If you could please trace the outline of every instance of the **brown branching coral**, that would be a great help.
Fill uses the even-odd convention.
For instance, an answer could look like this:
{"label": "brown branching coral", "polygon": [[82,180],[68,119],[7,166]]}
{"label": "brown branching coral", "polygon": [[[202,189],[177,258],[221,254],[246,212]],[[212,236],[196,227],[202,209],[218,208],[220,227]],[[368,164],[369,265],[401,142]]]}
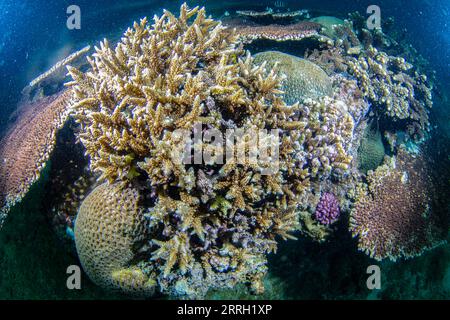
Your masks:
{"label": "brown branching coral", "polygon": [[[80,137],[91,159],[91,169],[103,172],[103,177],[113,180],[133,175],[137,169],[137,161],[153,152],[151,160],[165,162],[168,171],[172,164],[164,145],[171,141],[170,134],[164,134],[168,129],[181,128],[191,128],[196,121],[212,122],[212,118],[204,118],[199,115],[205,110],[203,103],[212,92],[219,96],[223,94],[233,107],[243,106],[242,90],[235,91],[233,95],[225,95],[238,88],[237,79],[229,79],[225,71],[229,60],[235,59],[237,51],[232,51],[233,36],[225,33],[221,25],[207,18],[202,9],[193,25],[188,25],[188,21],[198,10],[184,10],[179,20],[167,12],[156,21],[152,29],[148,28],[146,19],[134,25],[134,30],[129,29],[122,40],[114,50],[109,47],[109,43],[105,40],[90,61],[92,70],[84,74],[73,68],[68,69],[74,80],[67,85],[74,85],[74,100],[72,108],[83,129]],[[153,163],[145,163],[149,171],[153,170]],[[205,65],[204,71],[198,72],[200,65]],[[168,175],[168,172],[155,173],[159,175]]]}
{"label": "brown branching coral", "polygon": [[[234,286],[238,283],[247,283],[253,292],[260,293],[264,288],[262,280],[267,270],[267,254],[277,251],[277,239],[295,239],[294,232],[300,229],[300,212],[309,209],[307,198],[312,184],[317,185],[333,176],[337,180],[349,175],[354,147],[354,130],[369,107],[352,81],[342,81],[333,92],[329,78],[322,72],[326,82],[325,94],[331,95],[289,106],[283,99],[282,76],[271,65],[261,61],[257,65],[249,53],[245,54],[238,36],[220,24],[206,17],[204,9],[189,9],[183,4],[178,18],[167,11],[149,27],[145,18],[128,31],[114,48],[105,39],[90,59],[91,69],[84,73],[70,67],[73,115],[80,124],[79,136],[90,159],[90,168],[111,183],[129,182],[138,187],[145,200],[149,248],[143,272],[156,280],[162,292],[180,296],[203,297],[208,289]],[[226,136],[230,130],[238,136],[231,138],[227,136],[222,145],[208,143],[208,134],[213,130]],[[316,229],[314,222],[302,217],[308,233],[322,239],[329,231]],[[268,157],[249,158],[254,146],[257,150],[268,149]],[[277,134],[262,137],[257,130],[274,130]],[[206,152],[212,152],[214,160],[204,158]],[[186,138],[190,138],[191,145],[186,143]],[[226,153],[226,159],[219,158]]]}
{"label": "brown branching coral", "polygon": [[378,115],[382,115],[397,123],[401,122],[401,126],[406,130],[409,136],[415,140],[421,140],[430,127],[428,113],[432,106],[431,88],[425,75],[413,70],[412,66],[401,57],[391,56],[384,52],[377,49],[371,45],[364,48],[355,32],[353,31],[351,22],[347,22],[335,28],[338,38],[331,48],[319,51],[307,52],[307,58],[321,66],[329,73],[336,72],[347,72],[354,76],[366,98],[374,105],[374,110]]}
{"label": "brown branching coral", "polygon": [[[81,127],[79,136],[90,159],[90,168],[112,182],[119,180],[145,181],[146,189],[154,203],[146,214],[150,222],[152,252],[151,259],[154,270],[159,270],[157,278],[164,291],[171,292],[179,281],[191,281],[195,276],[192,272],[200,262],[203,269],[222,274],[223,281],[247,282],[251,279],[261,279],[265,272],[265,253],[276,250],[275,237],[290,238],[289,234],[296,230],[296,194],[288,190],[291,185],[300,186],[305,178],[301,170],[264,175],[262,171],[274,161],[239,161],[234,157],[225,163],[184,163],[172,155],[184,147],[182,137],[175,135],[176,129],[195,130],[195,124],[200,123],[199,133],[210,128],[224,133],[229,127],[250,131],[237,143],[248,157],[248,140],[257,129],[281,129],[283,156],[281,167],[287,170],[295,153],[287,147],[291,143],[290,132],[297,127],[290,124],[289,119],[296,107],[288,108],[281,98],[280,80],[274,71],[266,72],[264,66],[255,67],[250,55],[245,55],[238,43],[236,35],[227,31],[221,24],[206,17],[204,9],[189,9],[183,4],[178,18],[166,11],[150,28],[145,18],[128,30],[115,48],[111,48],[106,40],[97,48],[93,58],[89,58],[92,69],[85,73],[69,67],[69,72],[75,80],[67,85],[73,87],[72,110]],[[201,287],[192,295],[200,296],[210,287],[216,286],[204,278]],[[206,266],[226,258],[234,261],[231,265],[222,267]],[[261,147],[268,142],[260,138],[256,145]],[[242,262],[246,256],[258,257]],[[285,204],[285,209],[279,207],[280,200]],[[210,275],[203,275],[209,279],[218,278]],[[200,143],[204,149],[209,148],[205,143]]]}
{"label": "brown branching coral", "polygon": [[44,167],[54,147],[57,130],[66,122],[68,114],[68,101],[70,97],[69,90],[50,97],[45,97],[34,103],[30,103],[24,106],[19,114],[16,122],[6,135],[0,142],[0,226],[11,207],[23,198],[31,186],[39,177],[41,171]]}
{"label": "brown branching coral", "polygon": [[133,263],[137,253],[138,244],[145,239],[146,228],[143,210],[140,206],[142,200],[138,191],[134,188],[127,186],[124,182],[111,185],[104,183],[93,190],[82,203],[77,216],[75,227],[75,241],[78,254],[84,270],[94,282],[106,288],[134,295],[152,296],[155,291],[156,283],[154,279],[145,274],[138,266]]}
{"label": "brown branching coral", "polygon": [[433,212],[432,208],[434,193],[431,180],[422,156],[412,156],[401,148],[396,158],[388,159],[386,163],[374,172],[369,172],[368,181],[368,190],[360,189],[356,204],[351,214],[350,229],[354,236],[358,236],[358,247],[377,260],[387,258],[394,260],[403,257],[408,258],[420,255],[424,250],[433,248],[444,240],[447,231],[439,217]]}

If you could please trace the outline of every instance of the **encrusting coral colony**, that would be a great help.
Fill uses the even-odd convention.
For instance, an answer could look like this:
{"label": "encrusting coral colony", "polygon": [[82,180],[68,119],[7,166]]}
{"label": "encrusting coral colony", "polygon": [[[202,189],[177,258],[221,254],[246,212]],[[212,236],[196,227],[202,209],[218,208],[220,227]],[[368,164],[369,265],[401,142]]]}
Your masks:
{"label": "encrusting coral colony", "polygon": [[[325,29],[318,22],[300,21],[306,14],[286,15],[293,24],[251,26],[236,30],[206,16],[204,8],[189,8],[183,3],[178,18],[167,10],[150,25],[145,17],[126,32],[115,46],[104,40],[87,59],[88,66],[83,70],[67,66],[71,80],[64,85],[69,88],[54,97],[39,100],[40,108],[30,108],[2,141],[0,148],[0,200],[2,219],[37,179],[55,144],[55,135],[68,116],[76,122],[76,135],[89,161],[90,186],[84,185],[72,203],[81,204],[70,220],[75,219],[74,234],[77,253],[85,271],[94,282],[103,287],[136,296],[149,297],[159,293],[188,298],[203,298],[210,289],[231,288],[244,282],[255,295],[264,292],[263,280],[268,270],[267,254],[277,251],[277,240],[309,236],[320,242],[336,229],[335,222],[350,215],[350,231],[358,238],[359,248],[377,259],[416,256],[442,242],[447,230],[433,211],[433,200],[429,193],[432,180],[420,154],[412,154],[401,146],[402,142],[424,143],[430,127],[428,116],[432,101],[427,79],[403,59],[376,49],[367,39],[369,31],[357,33],[349,20]],[[185,139],[212,130],[225,135],[229,130],[277,132],[277,153],[266,139],[244,134],[241,141],[245,157],[251,153],[251,142],[259,149],[270,149],[268,157],[242,161],[236,153],[225,161],[194,161],[191,153],[182,161],[177,155],[185,155]],[[280,41],[305,39],[315,37],[315,48],[307,51],[304,59],[276,51],[268,51],[251,56],[243,45],[261,39]],[[400,123],[405,132],[404,141],[390,139],[392,154],[377,168],[384,154],[383,142],[364,133],[375,120]],[[211,151],[216,160],[224,153],[221,147],[197,140],[193,148]],[[244,12],[246,16],[262,18],[267,16]],[[396,135],[385,128],[385,137]],[[370,169],[358,170],[362,162]],[[269,16],[273,19],[284,19],[283,15]],[[52,126],[39,127],[47,120]]]}

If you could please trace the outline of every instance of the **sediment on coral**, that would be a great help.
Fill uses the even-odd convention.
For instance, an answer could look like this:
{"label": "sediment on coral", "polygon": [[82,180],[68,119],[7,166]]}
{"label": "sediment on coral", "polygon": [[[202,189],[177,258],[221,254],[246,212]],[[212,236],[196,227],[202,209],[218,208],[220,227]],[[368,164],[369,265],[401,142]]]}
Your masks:
{"label": "sediment on coral", "polygon": [[24,106],[22,106],[15,122],[0,143],[0,227],[11,207],[23,198],[28,191],[30,187],[39,177],[41,171],[44,167],[54,147],[55,143],[56,133],[64,124],[68,116],[68,101],[70,97],[71,93],[67,90],[53,96],[42,98],[36,102],[28,103]]}
{"label": "sediment on coral", "polygon": [[87,53],[90,49],[91,48],[89,45],[71,54],[65,58],[59,61],[48,70],[31,81],[25,89],[25,90],[29,90],[45,79],[49,77],[56,72],[56,71],[61,69],[75,60],[81,57]]}
{"label": "sediment on coral", "polygon": [[308,21],[319,23],[322,27],[323,28],[319,31],[322,33],[331,38],[335,38],[336,34],[334,28],[336,27],[344,24],[344,20],[331,16],[319,16],[309,19]]}
{"label": "sediment on coral", "polygon": [[401,258],[409,258],[421,255],[426,250],[431,249],[440,244],[446,239],[447,228],[442,218],[433,211],[433,206],[436,196],[426,163],[422,155],[410,155],[404,149],[400,149],[397,156],[387,159],[385,163],[374,171],[370,171],[368,175],[368,187],[363,186],[359,189],[354,208],[351,213],[350,224],[350,229],[353,235],[358,238],[358,248],[379,261],[387,258],[394,260]]}

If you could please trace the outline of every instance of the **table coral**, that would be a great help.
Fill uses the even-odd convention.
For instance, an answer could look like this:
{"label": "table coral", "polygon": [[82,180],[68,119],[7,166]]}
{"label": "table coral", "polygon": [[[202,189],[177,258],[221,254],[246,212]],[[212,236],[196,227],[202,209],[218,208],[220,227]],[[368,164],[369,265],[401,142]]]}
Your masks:
{"label": "table coral", "polygon": [[292,11],[276,12],[271,9],[266,9],[265,11],[243,10],[237,10],[236,13],[238,16],[242,16],[249,19],[253,20],[257,22],[275,22],[279,23],[286,24],[291,22],[302,18],[309,15],[308,10],[296,10]]}
{"label": "table coral", "polygon": [[70,91],[66,91],[49,97],[42,98],[35,102],[26,102],[20,107],[17,120],[3,138],[0,143],[0,227],[11,207],[23,198],[33,183],[39,178],[41,170],[43,169],[54,147],[55,143],[56,133],[64,124],[68,116],[68,101],[70,97]]}
{"label": "table coral", "polygon": [[441,218],[434,213],[432,207],[434,194],[431,180],[423,156],[412,156],[402,149],[396,157],[391,158],[383,165],[373,172],[369,172],[367,190],[360,189],[355,206],[351,213],[350,228],[354,236],[358,236],[358,247],[372,257],[378,260],[387,258],[394,260],[403,257],[408,258],[420,255],[423,251],[434,247],[444,241],[447,232]]}

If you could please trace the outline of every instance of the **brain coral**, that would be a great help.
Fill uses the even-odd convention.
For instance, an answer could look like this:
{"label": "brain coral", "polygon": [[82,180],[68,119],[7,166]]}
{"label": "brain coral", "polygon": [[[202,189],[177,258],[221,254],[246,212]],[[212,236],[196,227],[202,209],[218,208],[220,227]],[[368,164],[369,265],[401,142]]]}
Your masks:
{"label": "brain coral", "polygon": [[256,54],[254,57],[256,64],[262,64],[265,60],[268,68],[273,68],[278,61],[277,68],[278,72],[284,73],[287,76],[282,89],[285,93],[284,97],[287,104],[292,104],[298,101],[303,101],[309,98],[315,100],[324,96],[332,94],[332,82],[326,73],[317,65],[307,60],[281,52],[275,51],[267,51]]}
{"label": "brain coral", "polygon": [[365,173],[370,170],[375,170],[382,162],[385,155],[385,151],[380,131],[374,130],[369,126],[368,126],[365,131],[360,144],[358,151],[358,157],[359,167],[361,171]]}
{"label": "brain coral", "polygon": [[58,130],[66,121],[68,114],[68,102],[70,95],[70,91],[66,91],[49,97],[44,97],[33,103],[27,102],[19,110],[17,121],[0,142],[0,227],[3,222],[8,212],[12,206],[23,198],[31,186],[39,177],[41,172],[50,156],[55,144],[56,134]]}
{"label": "brain coral", "polygon": [[358,247],[377,260],[387,258],[394,260],[403,257],[407,258],[420,255],[424,250],[433,248],[445,239],[447,231],[444,221],[433,212],[432,208],[434,192],[432,186],[423,157],[408,155],[402,148],[396,158],[392,158],[385,164],[381,166],[374,172],[369,172],[369,185],[368,192],[361,190],[354,208],[351,213],[350,228],[354,236],[358,236]]}
{"label": "brain coral", "polygon": [[129,294],[149,296],[153,294],[155,282],[133,264],[137,246],[142,241],[145,234],[145,224],[142,210],[139,206],[140,198],[138,191],[122,183],[112,184],[104,183],[93,190],[81,204],[75,224],[75,238],[76,248],[83,268],[93,282],[105,288],[116,290]]}

